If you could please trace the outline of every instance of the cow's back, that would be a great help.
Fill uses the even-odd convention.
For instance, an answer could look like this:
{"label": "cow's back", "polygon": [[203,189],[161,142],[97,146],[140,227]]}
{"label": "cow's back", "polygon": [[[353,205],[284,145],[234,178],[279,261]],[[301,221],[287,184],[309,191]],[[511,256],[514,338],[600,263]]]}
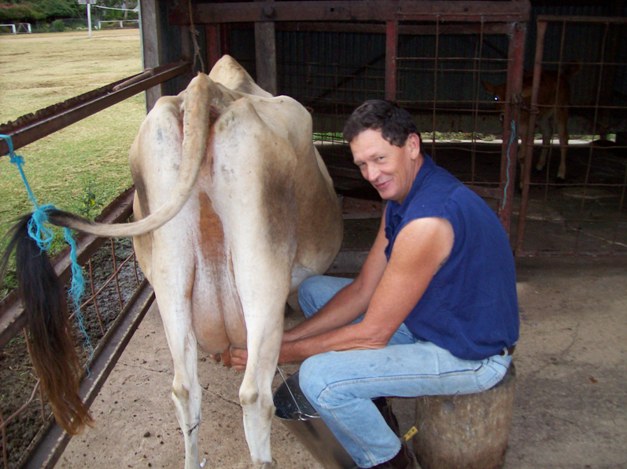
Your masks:
{"label": "cow's back", "polygon": [[[259,88],[239,65],[225,58],[209,77],[200,76],[211,89],[212,120],[206,155],[192,195],[179,214],[157,232],[136,238],[135,243],[141,267],[152,282],[155,269],[179,270],[179,274],[167,273],[170,277],[190,275],[194,280],[189,284],[193,328],[200,346],[211,352],[221,352],[230,344],[244,347],[246,340],[245,311],[251,300],[241,299],[251,295],[250,290],[260,291],[258,301],[275,301],[277,295],[284,304],[288,293],[308,276],[324,272],[331,263],[340,247],[342,232],[341,213],[331,179],[312,141],[311,115],[299,103],[288,97],[272,97]],[[133,174],[137,190],[135,205],[137,217],[145,216],[166,200],[182,155],[181,143],[183,138],[181,96],[160,100],[145,122],[131,154]],[[274,279],[267,284],[258,279],[264,277]],[[192,272],[188,274],[181,270],[181,265]]]}

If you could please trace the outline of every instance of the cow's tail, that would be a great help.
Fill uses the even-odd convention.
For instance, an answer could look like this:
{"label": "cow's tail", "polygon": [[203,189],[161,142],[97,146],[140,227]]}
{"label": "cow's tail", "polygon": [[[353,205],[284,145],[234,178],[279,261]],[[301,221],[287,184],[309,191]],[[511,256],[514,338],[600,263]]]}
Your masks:
{"label": "cow's tail", "polygon": [[[2,260],[0,273],[4,272],[12,251],[16,250],[16,268],[18,280],[18,292],[22,300],[26,317],[32,360],[43,390],[47,396],[59,425],[71,434],[77,434],[84,426],[92,423],[92,418],[79,396],[78,392],[81,375],[81,369],[74,345],[72,328],[69,322],[64,290],[57,277],[47,255],[28,234],[28,225],[32,215],[26,215],[13,227],[11,239]],[[191,194],[206,153],[210,122],[210,87],[207,75],[199,75],[188,86],[185,96],[183,154],[176,185],[170,192],[169,202],[148,216],[134,223],[112,224],[94,223],[75,215],[52,208],[46,208],[47,220],[56,226],[67,227],[99,236],[116,237],[140,235],[159,228],[178,213]]]}
{"label": "cow's tail", "polygon": [[209,135],[211,112],[211,94],[213,89],[210,85],[210,80],[205,74],[200,74],[191,81],[185,92],[184,103],[182,157],[176,184],[173,188],[169,189],[169,198],[168,202],[143,219],[129,223],[109,224],[92,222],[81,217],[65,212],[58,211],[55,216],[57,221],[49,220],[55,224],[102,237],[127,237],[141,235],[157,229],[173,218],[181,209],[190,195],[200,172],[200,168],[207,154],[207,144]]}
{"label": "cow's tail", "polygon": [[47,396],[57,422],[67,432],[73,435],[78,433],[87,425],[91,425],[93,421],[78,392],[81,375],[81,368],[74,344],[72,328],[68,315],[65,292],[56,275],[46,252],[41,250],[28,233],[28,224],[32,215],[26,215],[12,228],[10,241],[2,259],[1,272],[6,270],[7,263],[12,251],[16,251],[16,270],[18,285],[18,292],[22,300],[27,322],[28,337],[31,359],[43,391]]}

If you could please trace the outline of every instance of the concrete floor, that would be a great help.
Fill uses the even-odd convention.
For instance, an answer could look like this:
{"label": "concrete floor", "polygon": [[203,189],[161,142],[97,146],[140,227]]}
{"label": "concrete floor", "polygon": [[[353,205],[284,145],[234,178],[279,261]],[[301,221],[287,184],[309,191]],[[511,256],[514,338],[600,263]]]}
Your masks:
{"label": "concrete floor", "polygon": [[[518,281],[521,310],[521,338],[515,354],[517,381],[514,415],[505,469],[564,468],[627,468],[627,366],[625,356],[627,337],[627,264],[623,258],[611,260],[572,259],[527,259],[518,262]],[[169,397],[172,367],[158,313],[151,309],[92,408],[96,427],[73,439],[57,465],[61,468],[174,468],[183,466],[182,438]],[[246,468],[249,464],[237,396],[241,374],[218,365],[201,355],[200,378],[203,389],[203,419],[200,432],[200,452],[208,460],[205,467],[219,469]],[[273,454],[280,468],[316,469],[321,467],[307,450],[276,420],[272,432]],[[411,401],[399,400],[393,403],[403,426],[408,427],[413,417]],[[293,313],[287,321],[298,321]]]}

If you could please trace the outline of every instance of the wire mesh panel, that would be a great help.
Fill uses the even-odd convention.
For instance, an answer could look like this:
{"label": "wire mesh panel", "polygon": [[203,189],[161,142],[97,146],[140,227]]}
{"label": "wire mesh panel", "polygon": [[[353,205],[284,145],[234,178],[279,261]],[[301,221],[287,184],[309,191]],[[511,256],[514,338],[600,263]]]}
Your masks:
{"label": "wire mesh panel", "polygon": [[[82,265],[85,277],[85,294],[82,300],[79,323],[76,310],[71,315],[80,361],[87,376],[97,371],[93,368],[95,357],[101,354],[112,330],[121,319],[120,314],[128,305],[138,287],[142,284],[143,276],[135,260],[131,239],[118,240],[97,238],[93,241],[79,242],[79,249],[93,250],[93,254]],[[34,448],[41,444],[53,421],[51,410],[40,389],[39,382],[31,365],[26,332],[11,337],[10,330],[1,330],[2,344],[0,349],[0,454],[3,468],[22,467]],[[10,308],[19,307],[10,298],[0,306],[0,317],[8,317],[11,313]],[[67,257],[62,255],[55,261],[55,265],[62,265]],[[121,198],[114,202],[119,205]]]}
{"label": "wire mesh panel", "polygon": [[408,25],[406,34],[400,34],[397,62],[398,66],[398,84],[397,99],[404,106],[412,111],[421,130],[425,147],[438,163],[450,170],[464,182],[472,186],[497,187],[501,186],[502,123],[499,117],[504,109],[496,107],[482,86],[484,81],[505,83],[511,59],[508,55],[510,38],[505,32],[497,33],[482,23],[469,26],[437,23],[430,28]]}
{"label": "wire mesh panel", "polygon": [[535,93],[530,96],[530,126],[536,127],[526,136],[529,145],[533,144],[533,152],[529,152],[525,165],[526,179],[520,211],[516,248],[518,255],[576,254],[581,255],[627,255],[627,215],[625,211],[625,198],[627,190],[627,62],[627,51],[624,46],[627,32],[625,18],[538,16],[535,68],[527,79],[527,88]]}
{"label": "wire mesh panel", "polygon": [[[372,23],[342,27],[337,24],[299,24],[298,28],[283,26],[276,33],[277,55],[277,78],[279,93],[294,97],[309,109],[313,116],[314,139],[334,178],[337,191],[344,195],[376,200],[379,196],[361,177],[353,166],[349,149],[341,134],[343,125],[351,111],[367,99],[393,99],[412,113],[421,133],[426,151],[445,167],[486,196],[495,209],[508,218],[512,206],[504,207],[503,202],[512,203],[506,196],[508,172],[504,172],[503,121],[498,118],[505,110],[494,105],[482,85],[482,80],[505,81],[511,69],[523,61],[522,49],[513,49],[516,28],[524,34],[524,28],[514,23],[452,22],[435,16],[427,21],[395,21],[392,26]],[[245,31],[233,30],[231,53],[246,55],[244,43]],[[390,41],[396,41],[395,51],[390,51]]]}

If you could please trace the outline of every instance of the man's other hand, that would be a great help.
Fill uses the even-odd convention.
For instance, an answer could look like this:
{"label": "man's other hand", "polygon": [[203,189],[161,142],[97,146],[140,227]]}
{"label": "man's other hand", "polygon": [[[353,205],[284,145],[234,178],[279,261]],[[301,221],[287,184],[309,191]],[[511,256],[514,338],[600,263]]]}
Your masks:
{"label": "man's other hand", "polygon": [[246,367],[248,356],[247,350],[245,349],[231,347],[223,353],[223,363],[227,366],[231,367],[239,371],[244,371]]}

